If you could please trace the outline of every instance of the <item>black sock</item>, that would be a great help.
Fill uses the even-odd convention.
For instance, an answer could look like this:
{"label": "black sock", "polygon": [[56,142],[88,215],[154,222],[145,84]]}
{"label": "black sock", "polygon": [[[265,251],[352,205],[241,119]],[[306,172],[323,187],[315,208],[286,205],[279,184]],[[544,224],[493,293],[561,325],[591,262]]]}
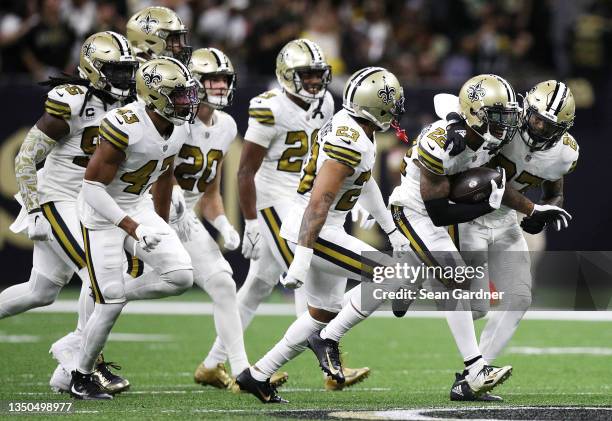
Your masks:
{"label": "black sock", "polygon": [[468,367],[472,365],[477,361],[483,357],[480,355],[478,355],[478,356],[464,362],[465,367]]}

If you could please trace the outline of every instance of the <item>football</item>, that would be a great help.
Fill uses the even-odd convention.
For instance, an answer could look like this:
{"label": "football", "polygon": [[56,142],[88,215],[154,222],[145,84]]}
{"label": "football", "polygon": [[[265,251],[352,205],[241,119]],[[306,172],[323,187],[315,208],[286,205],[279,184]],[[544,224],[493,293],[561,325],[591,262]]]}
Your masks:
{"label": "football", "polygon": [[457,174],[451,177],[450,200],[456,203],[473,204],[482,202],[488,198],[491,191],[491,186],[490,181],[494,179],[499,186],[502,178],[501,173],[494,169],[485,167],[477,167]]}

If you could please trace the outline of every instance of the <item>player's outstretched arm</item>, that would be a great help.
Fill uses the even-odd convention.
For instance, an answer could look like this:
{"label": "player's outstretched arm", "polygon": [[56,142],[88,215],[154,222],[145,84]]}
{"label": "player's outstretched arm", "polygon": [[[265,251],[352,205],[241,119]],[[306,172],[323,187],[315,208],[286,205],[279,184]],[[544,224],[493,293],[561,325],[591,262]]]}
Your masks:
{"label": "player's outstretched arm", "polygon": [[492,211],[493,209],[488,200],[482,203],[472,204],[453,204],[449,202],[448,198],[450,194],[450,182],[447,176],[443,175],[437,175],[423,167],[418,161],[417,164],[420,168],[420,190],[422,199],[429,216],[435,226],[446,226],[470,221]]}
{"label": "player's outstretched arm", "polygon": [[286,274],[281,275],[280,281],[285,287],[294,289],[299,287],[304,283],[313,255],[313,247],[326,220],[331,205],[335,199],[345,179],[353,173],[354,169],[337,161],[331,159],[324,162],[315,179],[310,198],[302,218],[297,246],[294,253],[294,258]]}

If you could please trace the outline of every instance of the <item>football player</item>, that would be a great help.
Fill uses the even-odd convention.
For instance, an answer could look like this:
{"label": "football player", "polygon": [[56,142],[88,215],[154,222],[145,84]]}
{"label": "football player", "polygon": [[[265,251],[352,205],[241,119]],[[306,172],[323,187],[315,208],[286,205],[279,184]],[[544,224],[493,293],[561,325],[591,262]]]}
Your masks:
{"label": "football player", "polygon": [[[479,75],[468,80],[459,91],[459,109],[462,118],[459,124],[442,119],[428,126],[420,133],[416,145],[405,159],[401,185],[396,188],[390,198],[394,218],[398,227],[410,241],[413,248],[425,264],[438,265],[439,256],[431,252],[443,252],[460,265],[465,265],[445,227],[453,224],[470,221],[498,209],[502,204],[551,223],[567,215],[563,209],[556,207],[531,207],[523,195],[511,187],[505,185],[505,173],[503,169],[501,187],[493,181],[489,199],[477,204],[455,204],[448,201],[450,189],[449,176],[487,163],[502,146],[512,140],[518,128],[520,112],[513,88],[507,81],[497,75]],[[483,357],[476,340],[470,306],[467,300],[459,300],[458,307],[467,311],[446,311],[447,321],[465,365],[464,382],[468,391],[481,400],[499,400],[487,392],[511,376],[512,366],[498,367],[491,366]],[[463,150],[447,148],[447,131],[452,129],[453,143],[465,143]]]}
{"label": "football player", "polygon": [[[127,299],[123,267],[125,248],[154,268],[159,276],[153,287],[157,297],[180,294],[193,285],[192,261],[176,234],[168,225],[175,157],[190,134],[188,122],[194,122],[199,104],[198,83],[191,75],[187,67],[176,59],[163,57],[151,60],[141,65],[136,74],[136,89],[139,101],[109,112],[101,122],[99,143],[87,167],[78,201],[78,213],[81,221],[86,260],[96,304],[94,310],[83,331],[76,367],[72,374],[70,394],[77,399],[112,399],[91,376],[94,361],[105,342]],[[148,191],[153,182],[152,202]]]}
{"label": "football player", "polygon": [[[61,288],[69,282],[75,271],[83,281],[79,305],[79,319],[75,334],[77,338],[93,308],[82,238],[76,208],[76,202],[87,164],[97,145],[99,124],[106,112],[122,105],[132,93],[137,63],[126,40],[122,35],[109,31],[94,34],[85,41],[80,51],[79,76],[71,78],[53,78],[47,84],[53,87],[47,95],[44,113],[27,135],[15,161],[15,173],[20,192],[19,199],[22,204],[22,212],[13,227],[16,231],[25,230],[34,242],[33,265],[29,282],[5,289],[0,296],[0,318],[18,314],[32,308],[50,304],[55,300]],[[111,372],[101,357],[94,372],[96,379],[107,387],[107,392],[116,393],[128,387],[129,382]],[[59,365],[50,384],[54,389],[67,389],[67,384],[60,388],[57,379],[70,378]],[[44,166],[37,178],[36,165],[44,160]]]}
{"label": "football player", "polygon": [[[281,87],[264,93],[251,100],[249,111],[249,123],[242,152],[238,177],[241,209],[245,220],[245,228],[242,251],[246,258],[252,258],[246,281],[238,292],[238,300],[243,330],[249,325],[259,304],[271,293],[282,272],[286,270],[292,259],[287,243],[279,234],[281,223],[291,205],[299,181],[301,169],[320,128],[333,115],[334,107],[333,99],[327,88],[331,78],[331,69],[318,45],[306,39],[298,39],[286,44],[277,57],[276,76]],[[326,378],[325,387],[332,390],[339,389],[360,381],[369,374],[367,368],[352,369],[346,368],[346,383],[340,384],[330,378]],[[227,378],[221,367],[201,370],[195,376],[207,384],[220,383],[219,379]],[[295,295],[297,316],[306,311],[304,290],[297,290]],[[216,361],[223,361],[227,358],[218,338],[208,356],[216,356]],[[286,382],[287,374],[281,372],[273,376],[272,383],[278,385]]]}
{"label": "football player", "polygon": [[[222,51],[214,48],[196,49],[188,66],[193,76],[200,84],[198,94],[201,102],[196,119],[190,128],[190,137],[186,139],[175,161],[174,175],[179,185],[174,185],[170,219],[171,227],[175,230],[191,257],[194,269],[194,283],[207,292],[213,301],[215,326],[230,360],[232,371],[236,375],[249,366],[245,350],[240,319],[236,299],[236,289],[232,269],[221,253],[217,244],[197,217],[193,209],[200,200],[204,216],[222,235],[227,249],[234,250],[240,245],[240,237],[225,215],[220,189],[221,169],[223,158],[237,134],[237,127],[232,117],[220,110],[231,104],[235,89],[236,77],[232,63]],[[217,382],[214,386],[227,387],[231,380],[224,367],[225,355],[218,361],[210,354],[196,370],[195,380],[200,383]],[[128,300],[150,298],[151,286],[158,276],[155,271],[151,270],[143,276],[129,282],[126,292]],[[212,371],[218,375],[210,379]]]}
{"label": "football player", "polygon": [[[284,364],[298,355],[306,348],[309,336],[320,331],[340,310],[348,277],[361,279],[361,275],[372,271],[372,263],[360,256],[363,251],[376,251],[371,246],[345,232],[343,225],[347,214],[359,199],[364,207],[377,221],[388,235],[394,250],[408,249],[408,242],[397,230],[376,183],[371,177],[376,155],[375,132],[387,130],[403,110],[403,90],[395,76],[382,67],[368,67],[353,74],[345,87],[343,98],[343,109],[327,122],[319,132],[310,152],[308,161],[303,170],[294,201],[283,221],[279,236],[286,240],[287,254],[291,258],[288,270],[281,278],[281,283],[288,288],[299,288],[303,283],[307,299],[308,311],[302,314],[289,328],[282,339],[261,359],[253,366],[241,373],[236,380],[241,390],[249,391],[264,403],[281,403],[286,401],[276,394],[276,389],[270,383],[270,377]],[[335,347],[328,350],[327,357],[336,366],[340,366],[339,349]],[[345,380],[341,369],[325,371],[340,384]]]}
{"label": "football player", "polygon": [[152,6],[143,9],[132,16],[127,23],[126,35],[136,56],[141,63],[153,58],[164,56],[173,57],[188,66],[192,52],[192,47],[188,45],[187,34],[187,29],[178,15],[172,10],[166,7]]}
{"label": "football player", "polygon": [[[531,302],[531,267],[527,244],[520,228],[531,234],[538,234],[550,223],[557,231],[568,226],[569,219],[563,214],[556,220],[551,221],[541,217],[537,210],[549,206],[563,206],[563,177],[574,169],[578,160],[579,150],[577,142],[568,132],[575,119],[575,103],[572,93],[563,82],[549,80],[537,84],[526,94],[523,104],[522,123],[513,140],[502,148],[492,161],[505,169],[508,185],[523,193],[532,188],[541,186],[542,194],[540,205],[529,204],[526,210],[535,209],[534,214],[524,218],[520,224],[515,210],[503,205],[497,210],[467,223],[459,224],[460,251],[477,252],[485,258],[480,264],[488,262],[489,275],[497,290],[505,293],[499,309],[491,314],[481,334],[479,346],[485,360],[492,363],[512,337]],[[451,389],[451,400],[474,400],[473,396],[461,381],[463,376],[458,374],[457,380]],[[489,300],[479,301],[472,306],[475,318],[484,317],[488,309]],[[488,289],[489,278],[483,278],[481,282],[474,283],[472,289]]]}

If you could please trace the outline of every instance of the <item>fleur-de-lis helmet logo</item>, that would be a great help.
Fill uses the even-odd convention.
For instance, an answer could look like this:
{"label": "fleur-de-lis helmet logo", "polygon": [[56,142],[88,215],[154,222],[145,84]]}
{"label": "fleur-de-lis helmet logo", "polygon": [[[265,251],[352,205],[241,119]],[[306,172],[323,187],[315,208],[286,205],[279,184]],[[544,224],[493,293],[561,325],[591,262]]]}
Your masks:
{"label": "fleur-de-lis helmet logo", "polygon": [[150,13],[148,13],[143,19],[139,20],[139,24],[141,28],[146,34],[150,34],[153,30],[153,29],[159,22],[159,20],[152,18]]}
{"label": "fleur-de-lis helmet logo", "polygon": [[483,79],[474,85],[470,85],[467,89],[467,95],[468,99],[472,102],[475,102],[480,100],[485,96],[486,92],[484,88],[482,86],[484,79]]}
{"label": "fleur-de-lis helmet logo", "polygon": [[82,49],[83,53],[86,57],[90,58],[92,53],[94,53],[96,50],[96,46],[92,43],[88,43],[84,45],[83,45]]}
{"label": "fleur-de-lis helmet logo", "polygon": [[385,83],[384,87],[379,90],[377,94],[379,98],[381,98],[384,103],[387,104],[391,103],[394,99],[394,96],[396,92],[395,88],[389,86]]}
{"label": "fleur-de-lis helmet logo", "polygon": [[152,89],[154,86],[159,84],[162,80],[162,75],[156,72],[157,65],[156,65],[152,67],[150,71],[146,68],[143,72],[143,79],[145,83],[146,86]]}

